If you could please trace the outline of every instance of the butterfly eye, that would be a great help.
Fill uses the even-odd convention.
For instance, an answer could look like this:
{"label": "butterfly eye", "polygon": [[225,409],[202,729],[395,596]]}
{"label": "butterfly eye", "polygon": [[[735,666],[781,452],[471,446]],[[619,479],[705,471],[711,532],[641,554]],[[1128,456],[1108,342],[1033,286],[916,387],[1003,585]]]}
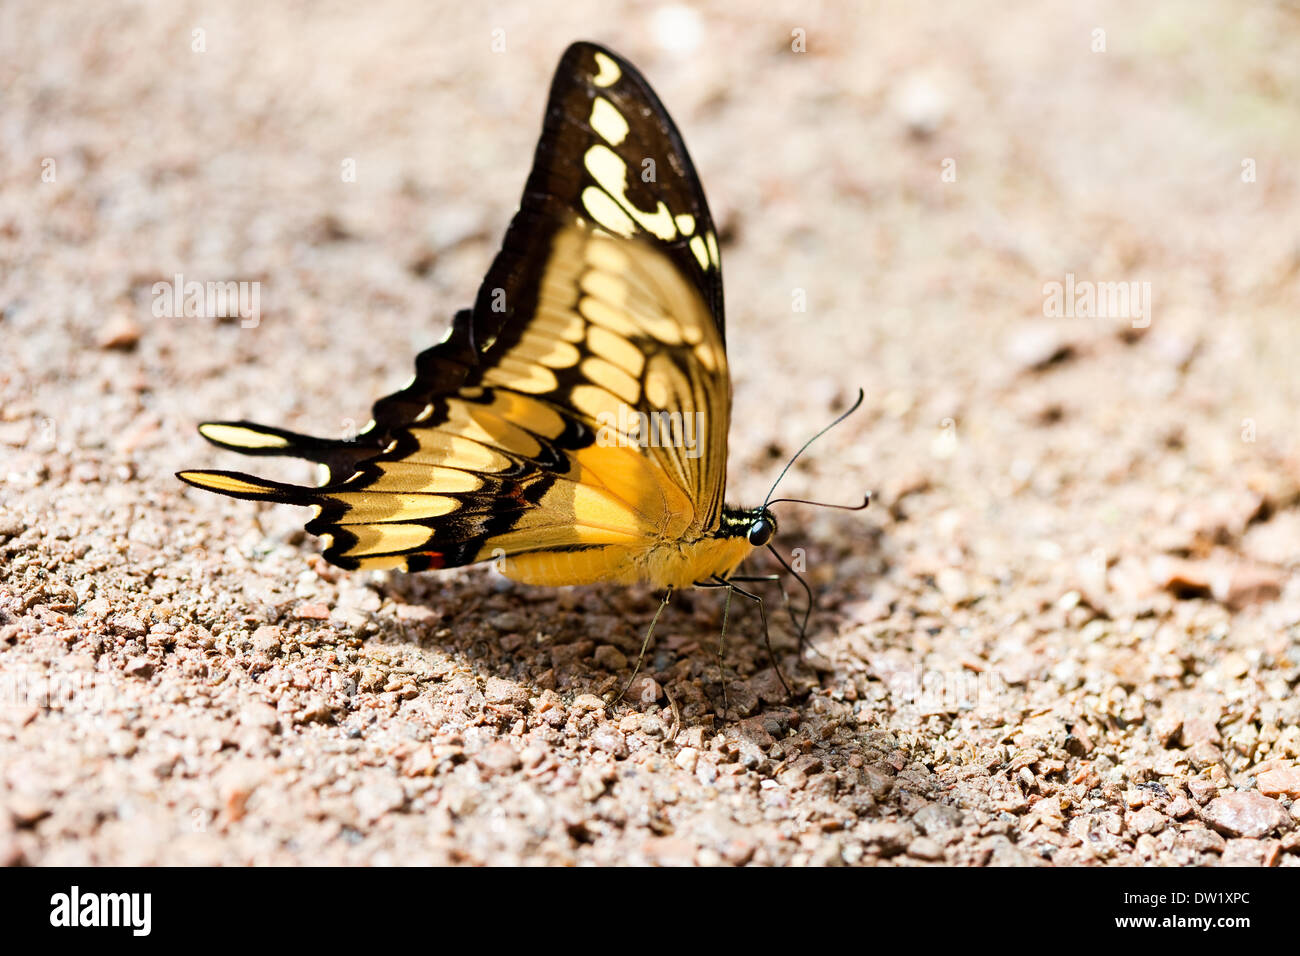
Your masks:
{"label": "butterfly eye", "polygon": [[754,521],[749,527],[746,535],[749,543],[754,547],[760,547],[767,544],[772,537],[775,530],[774,522],[764,514]]}

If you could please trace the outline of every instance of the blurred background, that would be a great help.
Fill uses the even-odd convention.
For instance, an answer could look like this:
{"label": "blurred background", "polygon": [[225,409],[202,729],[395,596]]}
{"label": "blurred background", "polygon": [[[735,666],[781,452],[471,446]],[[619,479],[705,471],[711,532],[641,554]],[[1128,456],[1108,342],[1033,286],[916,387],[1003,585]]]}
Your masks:
{"label": "blurred background", "polygon": [[[196,421],[247,418],[323,435],[348,434],[367,421],[370,402],[407,381],[415,354],[440,338],[454,310],[469,304],[517,202],[537,138],[551,73],[566,44],[581,37],[610,45],[641,68],[681,128],[721,230],[734,388],[730,500],[758,501],[785,457],[864,387],[865,409],[825,440],[782,490],[838,502],[874,489],[878,504],[865,517],[807,511],[782,520],[787,545],[809,548],[812,575],[839,614],[820,624],[835,664],[819,681],[859,695],[911,666],[954,672],[976,659],[1070,727],[1111,691],[1151,702],[1198,687],[1194,710],[1217,709],[1215,744],[1244,767],[1261,754],[1231,733],[1275,741],[1286,716],[1232,708],[1285,695],[1295,682],[1300,479],[1295,421],[1300,251],[1300,7],[1295,2],[895,3],[708,3],[140,2],[68,4],[5,0],[0,20],[0,538],[28,543],[0,561],[11,592],[63,594],[74,610],[97,595],[165,616],[192,599],[186,620],[239,622],[267,591],[316,595],[302,580],[301,514],[181,491],[171,474],[182,467],[243,467],[197,438]],[[257,322],[158,313],[155,284],[183,280],[260,283]],[[1114,315],[1053,315],[1051,285],[1135,283],[1147,308]],[[188,576],[196,553],[231,579],[198,589]],[[242,563],[232,546],[284,550],[283,564]],[[307,478],[289,462],[277,475]]]}
{"label": "blurred background", "polygon": [[[641,66],[682,127],[725,235],[740,415],[760,410],[778,374],[791,401],[849,391],[859,382],[931,425],[962,412],[957,391],[988,373],[1005,344],[1043,346],[1043,283],[1065,279],[1151,282],[1156,331],[1201,344],[1211,363],[1245,352],[1260,365],[1219,385],[1216,404],[1255,400],[1236,388],[1287,387],[1288,331],[1268,313],[1294,305],[1299,242],[1294,211],[1297,65],[1294,4],[1200,5],[962,5],[768,5],[762,13],[702,5],[602,4],[544,11],[528,4],[224,4],[104,4],[85,12],[12,2],[3,11],[5,335],[32,387],[90,389],[95,375],[185,376],[187,396],[218,412],[264,408],[337,428],[310,388],[327,382],[337,405],[357,408],[404,376],[407,354],[433,340],[452,311],[470,299],[521,190],[555,59],[575,36],[605,41]],[[220,322],[153,321],[151,285],[178,272],[198,280],[260,280],[264,321],[249,335]],[[1104,361],[1090,371],[1127,395],[1133,419],[1149,417],[1163,397],[1156,368],[1144,384]],[[1124,322],[1051,322],[1058,339],[1102,343]],[[96,344],[139,325],[139,350],[119,359]],[[118,412],[112,399],[83,403],[97,428]],[[268,390],[263,361],[300,384]],[[1263,433],[1282,429],[1264,403],[1255,413]],[[792,311],[792,290],[806,292],[807,312]]]}
{"label": "blurred background", "polygon": [[[724,235],[739,450],[790,445],[860,384],[867,389],[871,448],[845,442],[832,472],[866,472],[873,487],[920,457],[945,420],[990,455],[945,466],[979,468],[976,496],[995,486],[1018,457],[1051,447],[1036,480],[1059,483],[1062,470],[1112,471],[1121,434],[1156,449],[1170,429],[1196,430],[1189,457],[1209,464],[1258,452],[1240,442],[1242,419],[1254,420],[1259,441],[1285,447],[1296,388],[1290,370],[1300,251],[1295,202],[1300,64],[1293,55],[1299,14],[1294,4],[991,4],[770,5],[741,12],[719,5],[579,5],[374,3],[100,4],[88,10],[13,2],[0,11],[3,312],[6,446],[19,449],[46,418],[74,445],[162,442],[137,466],[166,473],[204,453],[187,426],[196,418],[248,416],[332,434],[366,419],[370,399],[405,382],[410,360],[471,297],[519,197],[557,55],[577,36],[606,42],[642,67],[683,130]],[[154,317],[152,285],[180,274],[189,280],[260,282],[260,324]],[[1044,318],[1044,285],[1070,274],[1080,281],[1150,283],[1151,327],[1133,335],[1128,318]],[[1061,352],[1089,358],[1027,385],[1015,373]],[[1016,436],[1041,413],[1060,420],[1028,442]],[[736,476],[745,498],[762,488],[767,472]],[[1213,490],[1190,474],[1185,492]]]}

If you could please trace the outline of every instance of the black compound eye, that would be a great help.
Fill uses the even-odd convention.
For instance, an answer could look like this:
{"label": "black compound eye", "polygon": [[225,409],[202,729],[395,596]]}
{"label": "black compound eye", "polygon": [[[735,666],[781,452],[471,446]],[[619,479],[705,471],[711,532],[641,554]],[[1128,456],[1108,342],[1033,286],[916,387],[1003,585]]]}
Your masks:
{"label": "black compound eye", "polygon": [[757,519],[749,526],[746,537],[749,543],[754,547],[760,547],[767,544],[771,539],[775,529],[774,523],[765,516]]}

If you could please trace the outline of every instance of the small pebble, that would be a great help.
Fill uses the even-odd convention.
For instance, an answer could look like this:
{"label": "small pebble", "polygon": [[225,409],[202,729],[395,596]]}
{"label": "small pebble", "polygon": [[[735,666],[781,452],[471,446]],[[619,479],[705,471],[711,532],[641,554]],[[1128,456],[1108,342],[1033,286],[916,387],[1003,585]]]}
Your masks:
{"label": "small pebble", "polygon": [[698,761],[699,751],[692,747],[684,747],[674,756],[674,761],[677,766],[688,773],[694,774]]}
{"label": "small pebble", "polygon": [[494,776],[511,773],[519,769],[522,764],[520,755],[511,744],[503,741],[491,745],[473,756],[474,761],[487,776]]}
{"label": "small pebble", "polygon": [[1231,793],[1215,798],[1204,808],[1203,815],[1208,823],[1225,836],[1257,838],[1265,836],[1277,829],[1289,825],[1290,817],[1279,803],[1257,792],[1246,791]]}
{"label": "small pebble", "polygon": [[140,339],[142,330],[140,325],[128,316],[122,314],[118,314],[109,319],[100,332],[96,339],[97,344],[101,349],[112,350],[129,350],[135,347]]}
{"label": "small pebble", "polygon": [[1257,779],[1257,787],[1260,793],[1269,797],[1285,796],[1295,799],[1300,798],[1300,768],[1291,768],[1271,770],[1260,774]]}
{"label": "small pebble", "polygon": [[619,649],[611,645],[599,645],[594,651],[594,661],[596,665],[610,671],[618,671],[627,666],[627,658]]}
{"label": "small pebble", "polygon": [[153,674],[155,667],[154,663],[147,657],[140,656],[134,658],[129,661],[124,669],[127,674],[133,676],[143,678],[148,678]]}
{"label": "small pebble", "polygon": [[943,847],[937,842],[927,837],[919,837],[907,846],[907,855],[931,861],[943,859],[944,855]]}

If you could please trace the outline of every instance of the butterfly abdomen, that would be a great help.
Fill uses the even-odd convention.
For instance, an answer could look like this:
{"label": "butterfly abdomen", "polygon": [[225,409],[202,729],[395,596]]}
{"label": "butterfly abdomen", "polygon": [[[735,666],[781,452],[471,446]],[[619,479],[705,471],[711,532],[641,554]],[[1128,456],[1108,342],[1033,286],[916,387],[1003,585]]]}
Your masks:
{"label": "butterfly abdomen", "polygon": [[694,542],[675,544],[654,549],[647,554],[644,566],[646,570],[645,580],[659,588],[685,588],[716,576],[725,578],[730,575],[753,549],[744,536],[709,536]]}
{"label": "butterfly abdomen", "polygon": [[716,576],[727,577],[753,549],[744,536],[708,536],[698,540],[665,542],[641,550],[619,545],[606,545],[512,555],[501,560],[500,569],[505,576],[521,583],[544,586],[566,586],[605,582],[629,585],[643,583],[658,588],[686,588]]}

